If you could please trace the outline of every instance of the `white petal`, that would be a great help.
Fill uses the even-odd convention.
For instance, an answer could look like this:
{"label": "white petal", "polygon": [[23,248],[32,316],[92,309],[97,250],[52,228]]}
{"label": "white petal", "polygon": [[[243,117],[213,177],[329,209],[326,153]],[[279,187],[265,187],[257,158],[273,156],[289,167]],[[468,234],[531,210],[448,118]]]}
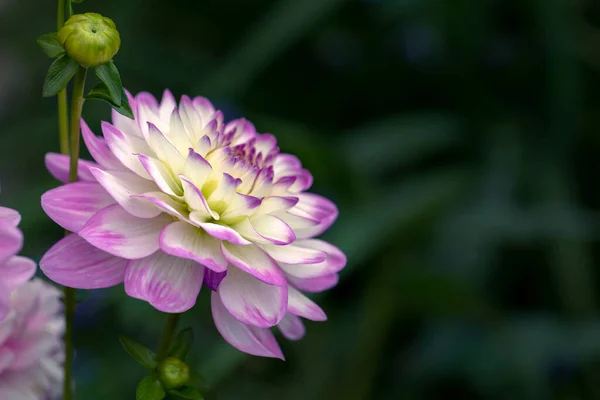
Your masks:
{"label": "white petal", "polygon": [[184,258],[191,259],[217,272],[222,272],[227,270],[228,263],[222,254],[220,247],[220,242],[207,234],[201,229],[182,221],[178,221],[170,224],[163,229],[159,237],[160,247],[165,253]]}
{"label": "white petal", "polygon": [[213,317],[216,326],[219,332],[227,342],[239,350],[253,355],[267,357],[279,358],[283,360],[284,358],[279,346],[270,330],[266,328],[258,328],[246,325],[233,318],[222,303],[218,293],[213,292],[211,296],[211,305]]}
{"label": "white petal", "polygon": [[131,214],[141,218],[152,218],[160,214],[161,211],[151,204],[131,196],[147,192],[156,191],[158,188],[153,181],[146,180],[130,172],[120,171],[106,171],[96,168],[90,169],[96,179],[117,202]]}
{"label": "white petal", "polygon": [[284,317],[287,307],[287,286],[276,286],[267,284],[240,270],[231,268],[219,286],[218,290],[221,300],[226,308],[236,319],[245,324],[257,327],[270,327],[276,325]]}

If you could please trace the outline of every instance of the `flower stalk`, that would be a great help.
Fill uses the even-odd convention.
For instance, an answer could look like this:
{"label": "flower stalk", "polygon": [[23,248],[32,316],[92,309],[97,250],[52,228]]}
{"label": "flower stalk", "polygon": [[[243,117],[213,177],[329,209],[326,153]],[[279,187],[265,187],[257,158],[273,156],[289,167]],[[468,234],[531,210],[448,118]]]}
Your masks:
{"label": "flower stalk", "polygon": [[171,343],[173,337],[181,314],[178,313],[174,314],[169,314],[157,351],[157,361],[161,361],[167,357],[168,353]]}

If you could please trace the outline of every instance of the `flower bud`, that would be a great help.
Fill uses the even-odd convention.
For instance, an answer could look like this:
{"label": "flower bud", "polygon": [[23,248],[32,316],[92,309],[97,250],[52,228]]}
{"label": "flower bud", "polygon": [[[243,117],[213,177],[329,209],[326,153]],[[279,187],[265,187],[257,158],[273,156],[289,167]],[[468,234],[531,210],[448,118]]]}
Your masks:
{"label": "flower bud", "polygon": [[173,357],[168,357],[159,364],[158,368],[159,378],[166,389],[171,389],[180,387],[186,384],[190,378],[190,374],[189,367],[182,361]]}
{"label": "flower bud", "polygon": [[109,62],[118,51],[120,46],[120,37],[113,20],[96,13],[86,13],[84,14],[77,14],[70,17],[58,33],[58,39],[68,55],[84,67],[92,67]]}

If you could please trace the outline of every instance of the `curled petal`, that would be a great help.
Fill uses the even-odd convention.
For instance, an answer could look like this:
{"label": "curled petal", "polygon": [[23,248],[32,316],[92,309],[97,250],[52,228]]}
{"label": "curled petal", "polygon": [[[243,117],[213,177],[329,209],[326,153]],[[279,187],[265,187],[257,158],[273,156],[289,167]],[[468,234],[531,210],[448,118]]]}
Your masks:
{"label": "curled petal", "polygon": [[323,321],[327,320],[326,314],[323,311],[319,306],[295,288],[288,286],[288,312],[314,321]]}
{"label": "curled petal", "polygon": [[315,264],[320,263],[326,260],[328,256],[326,252],[313,248],[302,246],[301,241],[297,241],[286,246],[270,245],[264,245],[263,248],[272,258],[279,262],[289,264]]}
{"label": "curled petal", "polygon": [[294,229],[299,239],[311,238],[319,235],[329,228],[335,221],[338,215],[338,210],[334,203],[324,197],[309,193],[298,193],[299,203],[287,212],[293,215],[319,222],[318,224],[310,228],[306,228]]}
{"label": "curled petal", "polygon": [[334,274],[322,276],[314,278],[300,278],[289,275],[286,275],[288,281],[300,290],[307,292],[315,293],[322,292],[336,286],[339,281],[339,276],[336,272]]}
{"label": "curled petal", "polygon": [[47,192],[42,195],[41,202],[42,207],[48,216],[59,225],[65,229],[74,232],[78,232],[95,213],[109,205],[114,204],[114,200],[101,185],[96,182],[75,182],[58,187]]}
{"label": "curled petal", "polygon": [[134,196],[144,193],[158,190],[158,188],[154,182],[142,179],[130,172],[122,171],[105,171],[94,167],[91,171],[96,179],[113,198],[118,203],[130,213],[135,216],[141,218],[153,218],[160,214],[162,211],[152,204],[140,199]]}
{"label": "curled petal", "polygon": [[220,284],[218,290],[221,300],[226,308],[236,319],[245,324],[257,327],[270,327],[276,325],[285,315],[288,303],[288,293],[286,285],[282,286],[269,285],[256,279],[255,277],[235,268],[229,268],[227,275]]}
{"label": "curled petal", "polygon": [[301,318],[291,313],[287,313],[277,326],[278,328],[286,339],[296,341],[301,339],[304,337],[306,330]]}
{"label": "curled petal", "polygon": [[227,310],[221,301],[218,293],[214,292],[211,296],[211,305],[213,317],[216,327],[225,340],[234,347],[241,351],[252,355],[284,359],[282,352],[274,336],[268,328],[259,328],[246,325],[235,319]]}
{"label": "curled petal", "polygon": [[[90,129],[84,120],[82,118],[80,121],[81,130],[83,139],[88,150],[97,163],[104,168],[109,169],[121,169],[125,167],[115,156],[110,150],[104,139],[95,135]],[[128,118],[120,116],[128,121],[132,121]]]}
{"label": "curled petal", "polygon": [[85,225],[79,235],[95,246],[111,254],[128,259],[138,259],[151,255],[159,249],[159,236],[162,229],[173,220],[164,214],[151,219],[140,219],[130,214],[119,205],[115,204],[107,207],[94,215]]}
{"label": "curled petal", "polygon": [[219,225],[214,223],[207,223],[199,221],[194,219],[194,212],[190,216],[193,221],[200,227],[205,230],[208,234],[217,239],[227,241],[234,244],[242,246],[246,246],[251,244],[251,242],[245,239],[237,232],[233,229],[223,225]]}
{"label": "curled petal", "polygon": [[267,215],[254,217],[250,219],[246,219],[234,225],[233,228],[247,239],[253,242],[261,244],[268,244],[285,245],[294,242],[295,238],[295,234],[291,227],[278,217]]}
{"label": "curled petal", "polygon": [[210,164],[199,154],[190,148],[188,156],[185,161],[184,166],[183,175],[185,175],[192,184],[199,188],[203,187],[213,170]]}
{"label": "curled petal", "polygon": [[58,241],[43,257],[40,262],[40,268],[48,278],[62,285],[80,289],[93,289],[110,287],[123,282],[127,260],[114,256],[95,247],[76,234],[72,234]]}
{"label": "curled petal", "polygon": [[143,138],[136,136],[127,136],[115,127],[107,122],[102,122],[102,131],[107,144],[114,156],[119,160],[121,164],[125,166],[140,177],[146,179],[150,179],[150,177],[135,154],[142,154],[153,155],[154,153],[150,148]]}
{"label": "curled petal", "polygon": [[221,242],[221,249],[226,259],[232,264],[258,279],[264,282],[272,285],[285,286],[285,278],[281,270],[275,261],[270,258],[267,254],[255,245],[245,246],[238,246],[224,242]]}
{"label": "curled petal", "polygon": [[162,191],[170,195],[177,196],[181,196],[183,193],[182,187],[173,175],[168,167],[160,160],[140,154],[138,156],[141,163],[152,179]]}
{"label": "curled petal", "polygon": [[161,252],[157,252],[151,256],[137,260],[132,260],[128,263],[125,276],[125,291],[129,296],[146,301],[160,311],[171,313],[179,313],[187,311],[195,304],[202,285],[205,269],[194,261],[171,256]]}
{"label": "curled petal", "polygon": [[168,254],[175,256],[193,260],[217,272],[222,272],[226,271],[228,263],[221,252],[220,246],[220,242],[207,234],[201,229],[183,221],[178,221],[170,224],[165,227],[160,234],[159,242],[161,250]]}

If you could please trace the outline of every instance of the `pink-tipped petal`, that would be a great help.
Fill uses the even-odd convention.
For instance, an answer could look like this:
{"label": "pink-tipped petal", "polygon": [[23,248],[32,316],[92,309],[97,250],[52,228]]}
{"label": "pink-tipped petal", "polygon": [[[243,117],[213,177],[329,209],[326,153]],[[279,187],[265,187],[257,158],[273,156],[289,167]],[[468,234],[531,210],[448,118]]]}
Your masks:
{"label": "pink-tipped petal", "polygon": [[260,210],[260,214],[269,214],[278,212],[282,211],[286,211],[294,207],[300,200],[296,197],[271,196],[264,199],[261,205]]}
{"label": "pink-tipped petal", "polygon": [[280,286],[285,286],[286,280],[281,270],[275,261],[270,258],[267,254],[255,245],[245,246],[238,246],[224,242],[220,245],[224,256],[230,263],[258,279],[268,284]]}
{"label": "pink-tipped petal", "polygon": [[286,246],[270,245],[264,245],[263,249],[276,261],[288,264],[315,264],[320,263],[326,260],[328,256],[326,252],[316,249],[302,246],[299,240]]}
{"label": "pink-tipped petal", "polygon": [[4,223],[12,227],[17,227],[21,220],[21,218],[20,214],[16,211],[12,209],[5,207],[0,207],[0,223]]}
{"label": "pink-tipped petal", "polygon": [[275,325],[280,322],[287,310],[288,296],[287,285],[281,286],[269,285],[238,269],[234,268],[229,268],[227,275],[219,285],[218,292],[224,305],[231,314],[242,323],[257,327],[270,327]]}
{"label": "pink-tipped petal", "polygon": [[193,260],[217,272],[222,272],[226,271],[228,263],[221,252],[220,246],[220,242],[207,234],[201,229],[183,221],[177,221],[170,224],[165,227],[160,234],[159,242],[161,250],[168,254],[175,256]]}
{"label": "pink-tipped petal", "polygon": [[58,241],[43,257],[40,262],[40,268],[50,279],[62,285],[80,289],[94,289],[110,287],[123,282],[127,260],[116,257],[95,247],[76,234],[72,234]]}
{"label": "pink-tipped petal", "polygon": [[288,286],[288,306],[287,311],[291,313],[313,321],[323,321],[327,320],[327,317],[323,310],[314,302],[292,286]]}
{"label": "pink-tipped petal", "polygon": [[156,184],[164,193],[175,196],[181,196],[183,192],[181,187],[178,183],[168,167],[160,160],[140,154],[138,156],[141,163],[152,179]]}
{"label": "pink-tipped petal", "polygon": [[188,221],[189,211],[188,213],[187,207],[176,201],[170,196],[161,192],[148,192],[143,194],[132,196],[132,198],[139,200],[147,204],[151,204],[161,211],[180,219]]}
{"label": "pink-tipped petal", "polygon": [[338,210],[334,203],[324,197],[309,193],[298,193],[299,203],[287,212],[291,214],[303,218],[319,221],[317,225],[310,228],[302,228],[298,229],[292,226],[298,239],[304,239],[311,238],[319,235],[329,228],[335,221],[338,215]]}
{"label": "pink-tipped petal", "polygon": [[20,286],[32,278],[35,273],[36,265],[31,259],[19,256],[14,256],[1,266],[0,264],[0,281],[9,292],[14,289]]}
{"label": "pink-tipped petal", "polygon": [[269,245],[269,244],[284,245],[294,242],[295,238],[295,234],[291,227],[280,218],[269,215],[263,215],[261,216],[256,216],[250,219],[245,219],[232,226],[233,228],[248,240],[255,243]]}
{"label": "pink-tipped petal", "polygon": [[238,193],[235,193],[227,207],[221,215],[221,219],[230,221],[238,219],[242,217],[246,217],[250,216],[256,212],[261,205],[262,201],[255,197],[242,194]]}
{"label": "pink-tipped petal", "polygon": [[284,221],[277,217],[269,215],[265,215],[263,216],[258,216],[251,219],[250,221],[254,229],[261,237],[274,244],[281,245],[286,245],[295,241],[296,237],[293,230]]}
{"label": "pink-tipped petal", "polygon": [[93,167],[92,172],[97,180],[116,201],[131,214],[140,218],[154,218],[162,212],[153,204],[134,196],[149,192],[156,191],[158,188],[153,181],[145,180],[130,172],[122,171],[105,171]]}
{"label": "pink-tipped petal", "polygon": [[83,139],[88,150],[96,162],[102,167],[106,169],[121,169],[125,168],[124,166],[115,156],[110,150],[104,139],[95,135],[91,130],[83,119],[81,119],[80,124]]}
{"label": "pink-tipped petal", "polygon": [[224,339],[234,347],[241,351],[252,355],[284,359],[282,352],[274,336],[269,329],[249,326],[242,323],[235,319],[227,310],[221,301],[218,293],[213,292],[211,296],[211,305],[213,317],[217,329]]}
{"label": "pink-tipped petal", "polygon": [[85,225],[79,233],[88,242],[101,249],[116,256],[128,259],[139,259],[151,255],[159,249],[159,236],[162,229],[173,220],[164,214],[151,219],[141,219],[131,215],[119,205],[115,204],[107,207],[94,215]]}
{"label": "pink-tipped petal", "polygon": [[305,292],[315,293],[322,292],[326,290],[330,289],[338,284],[339,280],[339,276],[336,272],[335,274],[327,275],[315,278],[298,278],[290,275],[286,275],[288,281],[296,287],[296,288]]}
{"label": "pink-tipped petal", "polygon": [[285,317],[280,322],[277,326],[280,331],[285,338],[289,340],[295,341],[299,340],[303,338],[306,332],[305,326],[301,319],[297,316],[288,312]]}
{"label": "pink-tipped petal", "polygon": [[129,296],[146,301],[160,311],[171,313],[182,313],[193,307],[201,288],[205,269],[194,261],[171,256],[160,251],[150,256],[142,259],[130,261],[127,266],[125,277],[125,291]]}
{"label": "pink-tipped petal", "polygon": [[107,144],[113,154],[123,165],[143,179],[150,179],[150,177],[135,154],[141,154],[154,155],[154,153],[150,148],[143,138],[136,136],[126,135],[114,126],[107,122],[102,122],[102,131]]}
{"label": "pink-tipped petal", "polygon": [[163,134],[154,124],[148,123],[149,134],[148,137],[148,142],[150,146],[156,154],[158,159],[162,161],[171,168],[174,174],[178,174],[183,173],[185,161],[185,159],[177,149]]}
{"label": "pink-tipped petal", "polygon": [[9,225],[4,225],[0,231],[0,265],[5,262],[16,254],[21,250],[23,243],[23,235],[21,231],[17,228]]}
{"label": "pink-tipped petal", "polygon": [[[45,157],[45,164],[51,175],[61,182],[65,183],[69,182],[70,157],[66,155],[55,153],[47,153]],[[77,179],[80,181],[94,181],[95,179],[90,170],[91,167],[95,167],[99,166],[95,163],[83,160],[79,160],[78,165],[78,174]]]}
{"label": "pink-tipped petal", "polygon": [[210,207],[206,199],[198,187],[185,177],[181,175],[179,176],[183,189],[184,199],[189,208],[197,212],[201,219],[209,219],[211,218],[217,220],[220,218]]}
{"label": "pink-tipped petal", "polygon": [[251,242],[245,239],[237,232],[233,229],[229,227],[212,223],[197,221],[193,221],[208,233],[208,234],[217,239],[222,240],[238,245],[242,246],[246,246],[251,244]]}
{"label": "pink-tipped petal", "polygon": [[96,182],[74,182],[76,183],[67,184],[48,191],[42,195],[41,202],[42,208],[52,220],[65,229],[74,232],[78,232],[95,213],[109,205],[114,204],[114,200],[101,185]]}
{"label": "pink-tipped petal", "polygon": [[210,174],[211,174],[213,170],[211,166],[200,154],[196,153],[193,149],[189,149],[189,154],[185,161],[183,174],[192,183],[199,188],[202,188]]}

